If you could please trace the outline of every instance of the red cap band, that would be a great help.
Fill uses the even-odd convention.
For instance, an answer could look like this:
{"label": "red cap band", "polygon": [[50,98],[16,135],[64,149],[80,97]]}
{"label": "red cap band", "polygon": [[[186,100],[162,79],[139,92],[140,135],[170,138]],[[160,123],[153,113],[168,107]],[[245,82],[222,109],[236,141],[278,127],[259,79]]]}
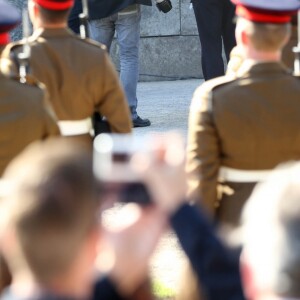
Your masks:
{"label": "red cap band", "polygon": [[8,33],[6,32],[4,33],[0,33],[0,45],[5,45],[9,43],[10,41],[10,37]]}
{"label": "red cap band", "polygon": [[68,9],[72,7],[74,3],[74,0],[62,1],[61,2],[48,0],[34,0],[35,2],[44,8],[51,10],[64,10]]}
{"label": "red cap band", "polygon": [[254,22],[269,23],[276,23],[280,24],[287,23],[291,21],[291,14],[285,13],[277,13],[273,11],[267,11],[249,8],[242,5],[237,5],[236,10],[236,15],[237,15],[246,19]]}

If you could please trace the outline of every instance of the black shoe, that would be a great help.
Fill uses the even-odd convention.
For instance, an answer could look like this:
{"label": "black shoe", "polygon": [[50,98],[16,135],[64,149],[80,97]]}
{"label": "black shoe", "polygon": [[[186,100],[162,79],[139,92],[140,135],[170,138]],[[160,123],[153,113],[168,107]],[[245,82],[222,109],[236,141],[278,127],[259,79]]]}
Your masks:
{"label": "black shoe", "polygon": [[133,127],[146,127],[151,125],[151,123],[149,119],[142,119],[139,115],[137,118],[132,120],[133,124]]}

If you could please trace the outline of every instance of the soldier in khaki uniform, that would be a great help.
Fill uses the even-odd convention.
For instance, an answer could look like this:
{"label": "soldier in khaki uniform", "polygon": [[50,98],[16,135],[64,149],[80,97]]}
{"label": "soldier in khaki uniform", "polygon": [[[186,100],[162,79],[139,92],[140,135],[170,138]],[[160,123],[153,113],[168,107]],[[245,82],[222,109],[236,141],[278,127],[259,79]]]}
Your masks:
{"label": "soldier in khaki uniform", "polygon": [[[47,105],[44,89],[40,88],[40,84],[33,79],[27,78],[26,84],[20,83],[19,77],[11,78],[7,77],[0,73],[0,164],[0,178],[8,163],[31,142],[60,134],[53,112]],[[0,1],[0,11],[6,11],[5,20],[0,19],[0,42],[1,46],[8,42],[8,30],[12,28],[19,20],[19,14],[7,3]]]}
{"label": "soldier in khaki uniform", "polygon": [[[29,38],[31,49],[30,72],[47,87],[54,110],[59,120],[59,125],[63,135],[83,135],[88,139],[88,134],[91,130],[91,122],[90,118],[94,112],[98,112],[108,120],[112,132],[123,133],[130,133],[132,125],[126,100],[116,72],[103,46],[89,40],[82,39],[71,32],[67,27],[68,15],[73,4],[73,0],[29,0],[28,5],[30,15],[34,28],[34,34]],[[13,73],[17,65],[15,58],[22,49],[22,42],[17,42],[9,45],[3,52],[3,56],[11,60],[14,64],[6,64],[2,68],[5,73]]]}
{"label": "soldier in khaki uniform", "polygon": [[[296,11],[300,5],[299,0],[272,0],[236,0],[238,19],[236,33],[238,45],[243,51],[245,59],[236,76],[225,76],[206,82],[196,90],[192,101],[189,120],[189,129],[187,163],[187,171],[189,175],[189,189],[190,195],[194,201],[203,203],[207,210],[220,221],[234,225],[238,224],[241,210],[256,183],[265,179],[268,175],[269,171],[281,162],[300,158],[300,88],[299,79],[292,76],[280,62],[281,50],[289,39],[291,11]],[[263,10],[266,1],[268,1],[269,10]]]}
{"label": "soldier in khaki uniform", "polygon": [[[44,90],[39,87],[37,82],[28,78],[26,83],[20,83],[19,77],[13,78],[6,77],[0,72],[0,185],[2,184],[1,177],[5,168],[12,159],[24,149],[27,145],[36,140],[41,140],[52,136],[59,135],[59,129],[51,110],[45,107],[46,103],[45,94]],[[16,25],[20,21],[20,17],[16,9],[4,1],[0,0],[0,11],[6,14],[0,14],[0,55],[2,49],[9,41],[9,35],[8,31]],[[9,283],[10,277],[2,257],[0,253],[0,293],[5,286]]]}

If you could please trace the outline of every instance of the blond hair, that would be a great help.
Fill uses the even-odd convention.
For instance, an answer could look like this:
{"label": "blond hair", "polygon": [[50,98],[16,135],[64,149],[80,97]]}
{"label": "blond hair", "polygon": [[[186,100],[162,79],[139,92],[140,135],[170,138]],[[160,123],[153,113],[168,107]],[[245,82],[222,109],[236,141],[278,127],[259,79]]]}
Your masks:
{"label": "blond hair", "polygon": [[79,251],[84,240],[92,228],[96,227],[96,213],[98,205],[95,182],[93,176],[91,159],[90,155],[78,149],[77,145],[71,145],[56,141],[32,146],[13,162],[4,175],[4,179],[13,183],[13,189],[5,200],[8,228],[13,228],[18,246],[5,253],[9,265],[13,272],[25,267],[29,268],[39,282],[45,283],[68,270]]}
{"label": "blond hair", "polygon": [[281,50],[285,45],[289,38],[291,30],[291,23],[280,24],[260,23],[251,22],[245,19],[239,18],[239,23],[241,19],[244,24],[245,24],[244,28],[247,34],[255,49],[259,51],[264,51],[269,52]]}

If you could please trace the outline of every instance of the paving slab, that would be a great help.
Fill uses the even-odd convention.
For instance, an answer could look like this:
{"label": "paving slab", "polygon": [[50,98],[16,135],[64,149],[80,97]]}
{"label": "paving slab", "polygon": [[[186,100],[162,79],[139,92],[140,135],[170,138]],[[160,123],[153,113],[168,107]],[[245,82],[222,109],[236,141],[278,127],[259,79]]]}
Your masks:
{"label": "paving slab", "polygon": [[153,124],[149,127],[139,128],[134,128],[134,135],[138,136],[142,136],[150,132],[156,132],[162,134],[162,135],[169,131],[176,130],[181,131],[185,138],[187,137],[188,119],[188,113],[192,96],[195,90],[204,80],[198,79],[193,79],[191,80],[172,81],[154,82],[142,82],[138,84],[138,89],[137,93],[138,97],[138,114],[143,118],[149,118]]}

